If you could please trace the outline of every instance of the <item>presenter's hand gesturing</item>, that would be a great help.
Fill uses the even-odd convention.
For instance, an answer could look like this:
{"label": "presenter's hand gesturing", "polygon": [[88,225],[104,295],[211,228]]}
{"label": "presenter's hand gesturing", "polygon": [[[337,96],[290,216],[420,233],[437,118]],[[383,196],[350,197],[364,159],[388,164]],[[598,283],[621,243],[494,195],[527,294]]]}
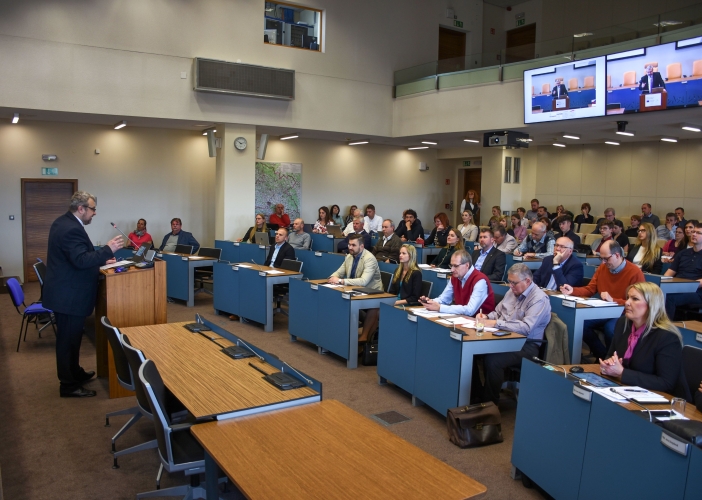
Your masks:
{"label": "presenter's hand gesturing", "polygon": [[115,252],[121,248],[123,248],[124,244],[123,239],[121,235],[119,235],[109,241],[107,245],[110,247],[113,252]]}

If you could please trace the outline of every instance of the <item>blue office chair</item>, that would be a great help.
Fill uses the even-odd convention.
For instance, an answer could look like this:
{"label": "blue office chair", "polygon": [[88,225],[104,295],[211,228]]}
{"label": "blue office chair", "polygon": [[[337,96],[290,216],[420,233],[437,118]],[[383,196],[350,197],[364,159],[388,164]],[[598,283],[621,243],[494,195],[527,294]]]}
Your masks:
{"label": "blue office chair", "polygon": [[[45,315],[49,316],[52,327],[56,333],[54,316],[52,311],[43,307],[40,301],[33,303],[28,306],[24,303],[25,298],[23,290],[16,278],[9,278],[6,284],[12,301],[18,313],[22,315],[22,320],[17,347],[17,352],[19,351],[20,343],[22,339],[23,329],[25,342],[29,323],[34,322],[36,327],[39,316]],[[20,306],[24,306],[24,311],[20,311]],[[41,334],[39,331],[39,336],[41,339]]]}

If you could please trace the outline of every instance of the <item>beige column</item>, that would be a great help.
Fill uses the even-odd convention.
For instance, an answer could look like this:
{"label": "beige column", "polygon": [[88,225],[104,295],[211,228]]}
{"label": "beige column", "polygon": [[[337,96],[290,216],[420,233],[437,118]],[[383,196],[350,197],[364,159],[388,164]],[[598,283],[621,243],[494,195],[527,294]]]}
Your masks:
{"label": "beige column", "polygon": [[[221,148],[217,148],[216,167],[215,208],[215,239],[232,240],[242,237],[247,229],[253,224],[255,216],[255,173],[256,151],[256,127],[252,125],[224,124],[218,124],[216,136],[221,139]],[[238,137],[243,137],[248,144],[243,151],[237,149],[234,144]]]}

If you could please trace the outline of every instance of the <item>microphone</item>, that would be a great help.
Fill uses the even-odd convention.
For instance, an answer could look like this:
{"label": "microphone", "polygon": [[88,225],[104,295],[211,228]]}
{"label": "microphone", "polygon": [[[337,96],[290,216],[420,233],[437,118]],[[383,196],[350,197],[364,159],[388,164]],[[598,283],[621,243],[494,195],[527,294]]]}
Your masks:
{"label": "microphone", "polygon": [[246,348],[250,350],[255,356],[259,358],[259,360],[263,362],[265,361],[264,358],[257,353],[247,344],[241,339],[238,339],[237,345],[239,345],[239,343],[243,344]]}
{"label": "microphone", "polygon": [[567,374],[566,370],[562,366],[553,364],[544,360],[541,359],[536,356],[533,356],[532,359],[533,360],[540,363],[548,365],[555,368],[563,370],[564,376],[564,378],[567,378]]}
{"label": "microphone", "polygon": [[644,410],[648,413],[649,418],[649,422],[653,422],[651,411],[647,408],[636,401],[621,393],[614,388],[613,387],[609,390],[622,397],[629,402],[640,408]]}
{"label": "microphone", "polygon": [[[292,370],[299,375],[310,385],[314,382],[313,381],[309,379],[286,362],[281,360],[282,364],[287,366]],[[283,367],[281,367],[281,372],[284,373]]]}
{"label": "microphone", "polygon": [[255,266],[259,266],[257,268],[260,272],[261,270],[261,265],[257,264],[252,257],[251,261]]}
{"label": "microphone", "polygon": [[204,320],[202,318],[199,313],[196,313],[196,321],[197,323],[204,324]]}
{"label": "microphone", "polygon": [[131,243],[135,245],[138,250],[139,246],[137,243],[130,239],[128,235],[126,234],[121,230],[112,222],[109,223],[117,230]]}

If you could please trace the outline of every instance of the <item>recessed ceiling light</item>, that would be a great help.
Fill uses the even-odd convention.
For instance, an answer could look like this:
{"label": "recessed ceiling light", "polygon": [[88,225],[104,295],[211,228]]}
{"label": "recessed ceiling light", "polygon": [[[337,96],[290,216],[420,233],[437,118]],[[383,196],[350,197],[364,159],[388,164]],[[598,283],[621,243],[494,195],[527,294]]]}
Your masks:
{"label": "recessed ceiling light", "polygon": [[480,143],[480,141],[479,140],[469,139],[464,139],[464,142],[475,143]]}
{"label": "recessed ceiling light", "polygon": [[115,124],[114,127],[115,130],[118,130],[127,126],[127,122],[123,120]]}
{"label": "recessed ceiling light", "polygon": [[557,143],[553,143],[553,146],[559,147],[563,147],[563,148],[567,146],[565,144]]}
{"label": "recessed ceiling light", "polygon": [[359,141],[355,142],[351,142],[347,144],[350,146],[351,146],[367,144],[370,142],[368,141]]}
{"label": "recessed ceiling light", "polygon": [[667,137],[663,137],[659,140],[666,142],[678,143],[676,142],[678,142],[677,138]]}
{"label": "recessed ceiling light", "polygon": [[287,136],[284,136],[280,137],[280,140],[287,140],[294,139],[300,137],[297,135],[291,135]]}
{"label": "recessed ceiling light", "polygon": [[702,127],[690,124],[682,124],[681,127],[684,131],[685,130],[693,132],[698,132],[702,131]]}
{"label": "recessed ceiling light", "polygon": [[605,141],[605,144],[619,146],[620,144],[619,142],[613,141]]}
{"label": "recessed ceiling light", "polygon": [[579,136],[567,134],[564,134],[562,137],[564,138],[576,140],[579,140],[580,138]]}
{"label": "recessed ceiling light", "polygon": [[676,25],[682,24],[682,22],[681,21],[667,20],[663,20],[665,21],[660,21],[660,23],[655,23],[652,25],[659,27],[675,26]]}
{"label": "recessed ceiling light", "polygon": [[13,120],[12,118],[12,123],[15,124],[19,122],[19,113],[14,113]]}
{"label": "recessed ceiling light", "polygon": [[[205,130],[202,135],[205,136],[208,134],[209,130]],[[218,131],[215,129],[210,130],[214,133],[215,133]]]}
{"label": "recessed ceiling light", "polygon": [[584,33],[574,34],[573,37],[575,38],[579,38],[584,37],[591,36],[594,34],[590,32],[582,32]]}
{"label": "recessed ceiling light", "polygon": [[633,131],[617,131],[616,134],[621,135],[632,137],[635,136],[635,132]]}
{"label": "recessed ceiling light", "polygon": [[423,144],[432,145],[436,145],[438,144],[437,142],[425,141],[420,142]]}
{"label": "recessed ceiling light", "polygon": [[428,146],[421,146],[417,147],[409,147],[408,150],[415,150],[428,149]]}
{"label": "recessed ceiling light", "polygon": [[206,124],[196,124],[193,126],[198,127],[207,127],[211,125]]}

